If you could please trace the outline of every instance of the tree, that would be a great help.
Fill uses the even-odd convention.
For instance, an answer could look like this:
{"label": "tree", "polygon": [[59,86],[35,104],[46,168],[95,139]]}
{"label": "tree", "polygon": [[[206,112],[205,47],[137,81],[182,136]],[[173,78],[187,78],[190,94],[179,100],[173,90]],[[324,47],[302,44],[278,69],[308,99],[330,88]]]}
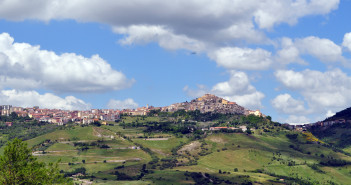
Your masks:
{"label": "tree", "polygon": [[273,121],[272,120],[271,116],[266,116],[266,117],[269,121]]}
{"label": "tree", "polygon": [[252,134],[252,132],[250,128],[251,127],[247,127],[246,133],[248,134]]}
{"label": "tree", "polygon": [[98,127],[102,126],[100,125],[102,124],[98,121],[94,121],[93,124],[94,125]]}
{"label": "tree", "polygon": [[55,164],[51,163],[47,166],[42,162],[38,162],[36,158],[32,154],[31,150],[27,148],[27,143],[23,142],[19,139],[15,138],[14,140],[9,142],[7,146],[4,149],[4,155],[0,156],[0,184],[13,185],[18,184],[22,185],[43,184],[70,184],[69,179],[64,178],[63,174],[60,173],[58,167],[58,163]]}
{"label": "tree", "polygon": [[14,119],[18,118],[18,116],[16,112],[12,112],[10,115],[11,118]]}

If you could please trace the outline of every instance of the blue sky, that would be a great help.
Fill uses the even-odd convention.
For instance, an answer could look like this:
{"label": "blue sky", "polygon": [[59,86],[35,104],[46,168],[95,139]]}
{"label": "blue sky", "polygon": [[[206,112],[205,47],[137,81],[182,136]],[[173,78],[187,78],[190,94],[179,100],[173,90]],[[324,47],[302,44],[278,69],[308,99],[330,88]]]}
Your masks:
{"label": "blue sky", "polygon": [[44,1],[36,0],[25,2],[17,0],[0,0],[0,104],[9,104],[26,107],[38,105],[47,108],[74,109],[107,108],[122,109],[148,105],[161,106],[189,100],[209,92],[230,100],[250,109],[259,109],[265,114],[270,115],[277,121],[293,123],[303,123],[321,120],[351,105],[351,54],[351,27],[349,23],[351,0],[258,0],[242,1],[238,0],[204,1],[189,0],[185,1],[136,0],[124,1],[100,0]]}

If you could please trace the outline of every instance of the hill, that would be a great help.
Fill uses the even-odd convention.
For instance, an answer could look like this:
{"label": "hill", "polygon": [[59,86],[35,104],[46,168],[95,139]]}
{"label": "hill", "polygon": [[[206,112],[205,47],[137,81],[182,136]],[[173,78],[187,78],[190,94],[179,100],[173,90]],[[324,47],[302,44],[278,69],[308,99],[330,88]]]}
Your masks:
{"label": "hill", "polygon": [[309,130],[316,136],[323,141],[329,144],[334,147],[340,148],[341,149],[345,152],[351,153],[351,107],[336,113],[334,116],[327,118],[324,121],[318,122],[312,125]]}
{"label": "hill", "polygon": [[351,120],[351,107],[349,108],[348,108],[339,112],[338,112],[333,116],[325,119],[324,121],[333,121],[342,119],[345,120]]}
{"label": "hill", "polygon": [[128,183],[134,184],[250,184],[256,182],[262,184],[289,184],[295,182],[302,184],[345,184],[351,180],[348,168],[351,158],[343,153],[336,152],[329,148],[320,144],[309,142],[303,134],[284,130],[277,132],[265,132],[261,130],[255,130],[254,134],[240,133],[228,133],[224,130],[220,131],[209,132],[205,135],[201,134],[199,139],[189,134],[180,135],[169,132],[151,132],[149,136],[143,131],[147,128],[137,127],[125,127],[117,125],[108,125],[99,127],[92,126],[84,127],[74,127],[67,130],[60,130],[29,140],[28,143],[37,148],[35,153],[40,161],[49,162],[61,159],[60,167],[67,175],[76,174],[79,170],[84,169],[83,179],[87,178],[98,184]]}
{"label": "hill", "polygon": [[[173,112],[160,112],[156,115],[140,116],[122,116],[119,122],[110,122],[106,125],[71,125],[60,126],[55,130],[43,133],[26,141],[33,149],[33,153],[39,160],[47,163],[56,161],[60,159],[59,167],[65,175],[76,179],[76,182],[85,183],[91,182],[95,184],[268,184],[346,184],[351,182],[350,171],[351,157],[344,152],[340,151],[319,142],[309,133],[304,133],[287,130],[279,124],[265,118],[252,115],[224,114],[210,114],[197,111],[187,111],[180,110]],[[249,129],[244,132],[240,129],[231,129],[245,126]]]}

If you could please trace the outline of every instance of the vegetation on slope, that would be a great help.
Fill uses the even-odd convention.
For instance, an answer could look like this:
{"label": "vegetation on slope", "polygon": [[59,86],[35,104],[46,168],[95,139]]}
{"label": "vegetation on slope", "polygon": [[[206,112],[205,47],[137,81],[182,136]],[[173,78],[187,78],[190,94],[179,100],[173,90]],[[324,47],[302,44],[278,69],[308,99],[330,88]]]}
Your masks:
{"label": "vegetation on slope", "polygon": [[[26,141],[30,145],[39,161],[47,163],[62,159],[58,166],[67,177],[72,177],[78,182],[89,181],[99,184],[127,184],[268,184],[346,184],[351,181],[349,166],[351,158],[328,145],[323,144],[309,133],[304,133],[287,130],[279,124],[263,117],[235,115],[211,115],[194,112],[178,111],[174,113],[153,112],[147,116],[128,116],[124,115],[118,123],[111,122],[107,125],[98,124],[89,126],[69,125]],[[209,127],[238,127],[244,125],[251,130],[245,132],[238,130],[233,131],[226,129],[212,131]]]}

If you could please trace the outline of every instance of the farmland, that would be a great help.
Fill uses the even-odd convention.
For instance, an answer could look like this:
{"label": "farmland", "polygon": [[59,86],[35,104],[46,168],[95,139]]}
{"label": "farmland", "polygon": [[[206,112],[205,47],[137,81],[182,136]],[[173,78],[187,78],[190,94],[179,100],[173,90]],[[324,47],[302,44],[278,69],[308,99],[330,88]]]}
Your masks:
{"label": "farmland", "polygon": [[[346,184],[351,181],[350,168],[351,157],[346,153],[335,151],[326,144],[309,140],[313,135],[309,133],[303,133],[288,130],[276,124],[262,119],[249,122],[239,124],[256,125],[250,132],[229,132],[225,130],[213,131],[195,131],[202,125],[221,124],[217,121],[202,123],[177,123],[173,117],[164,118],[152,116],[139,117],[127,116],[117,123],[111,122],[106,125],[68,125],[59,127],[55,130],[27,140],[28,146],[33,149],[33,153],[39,160],[48,163],[57,161],[61,172],[69,176],[81,174],[74,182],[81,183],[87,181],[97,184],[155,184],[247,184],[253,183],[266,184],[289,184],[295,182],[302,184]],[[187,131],[181,128],[180,125],[193,130]],[[233,120],[233,124],[237,125],[238,123]],[[159,128],[167,128],[165,131]]]}

